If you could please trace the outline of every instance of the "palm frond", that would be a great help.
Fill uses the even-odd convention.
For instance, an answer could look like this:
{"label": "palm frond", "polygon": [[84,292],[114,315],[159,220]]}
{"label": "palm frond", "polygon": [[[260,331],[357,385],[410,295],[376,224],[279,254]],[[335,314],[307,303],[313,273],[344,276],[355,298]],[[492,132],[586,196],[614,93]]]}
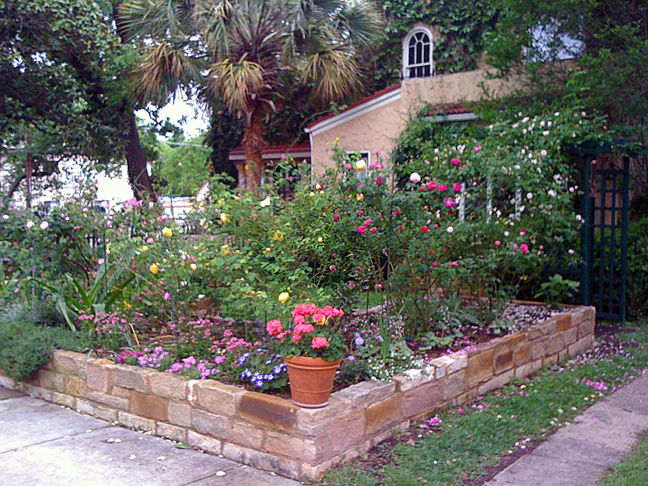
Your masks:
{"label": "palm frond", "polygon": [[350,57],[349,53],[342,49],[333,48],[308,56],[302,71],[302,80],[314,82],[313,96],[325,102],[338,100],[353,93],[359,86],[359,76],[357,63]]}
{"label": "palm frond", "polygon": [[120,5],[120,12],[123,28],[128,38],[145,37],[161,38],[163,37],[184,35],[188,28],[186,24],[191,19],[188,2],[180,0],[130,0]]}
{"label": "palm frond", "polygon": [[382,15],[373,1],[368,1],[347,3],[340,11],[335,14],[335,21],[337,29],[350,43],[359,46],[369,45],[375,41],[384,27],[384,23]]}
{"label": "palm frond", "polygon": [[236,62],[230,59],[226,59],[212,65],[210,70],[209,79],[213,87],[222,98],[231,112],[245,112],[249,110],[250,102],[259,97],[263,91],[267,88],[267,84],[264,78],[264,70],[259,64],[249,61],[244,58]]}

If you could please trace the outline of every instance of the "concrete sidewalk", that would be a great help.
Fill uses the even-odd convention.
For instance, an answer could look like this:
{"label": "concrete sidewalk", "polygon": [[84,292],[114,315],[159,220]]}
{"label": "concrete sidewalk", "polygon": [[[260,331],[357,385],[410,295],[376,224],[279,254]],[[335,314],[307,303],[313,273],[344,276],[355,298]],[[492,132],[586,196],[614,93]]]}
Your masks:
{"label": "concrete sidewalk", "polygon": [[523,456],[493,478],[486,486],[592,486],[597,484],[609,467],[621,461],[625,455],[629,453],[638,440],[638,434],[648,429],[648,372],[644,375],[591,407],[581,414],[569,425],[559,430],[530,454]]}
{"label": "concrete sidewalk", "polygon": [[5,486],[71,485],[78,486],[224,486],[299,486],[299,482],[273,475],[218,457],[178,447],[173,442],[120,427],[98,419],[0,387],[0,485]]}

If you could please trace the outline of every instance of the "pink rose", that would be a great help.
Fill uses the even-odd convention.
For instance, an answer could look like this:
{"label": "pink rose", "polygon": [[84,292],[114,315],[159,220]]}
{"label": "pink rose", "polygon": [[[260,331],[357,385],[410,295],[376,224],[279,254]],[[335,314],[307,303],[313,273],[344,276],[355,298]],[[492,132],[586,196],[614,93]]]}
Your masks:
{"label": "pink rose", "polygon": [[448,190],[448,186],[446,185],[439,185],[438,187],[438,191],[442,193],[446,192]]}
{"label": "pink rose", "polygon": [[446,198],[444,202],[445,206],[449,209],[453,209],[455,207],[457,203],[451,198]]}
{"label": "pink rose", "polygon": [[328,347],[329,343],[327,339],[323,337],[317,336],[312,339],[312,348],[314,349],[318,349]]}
{"label": "pink rose", "polygon": [[267,323],[266,328],[267,332],[272,336],[278,335],[283,331],[282,324],[279,320],[272,320]]}
{"label": "pink rose", "polygon": [[349,169],[350,171],[352,167],[351,164],[347,164],[346,163],[345,168],[348,172]]}
{"label": "pink rose", "polygon": [[333,218],[334,222],[338,222],[340,218],[338,214],[335,214]]}
{"label": "pink rose", "polygon": [[456,192],[461,192],[462,188],[462,185],[459,183],[454,183],[453,186],[453,190]]}
{"label": "pink rose", "polygon": [[429,233],[430,231],[430,230],[428,226],[422,226],[421,228],[420,226],[420,231],[424,233]]}
{"label": "pink rose", "polygon": [[451,158],[451,164],[456,167],[462,166],[461,165],[461,160],[457,158],[453,158],[452,160]]}
{"label": "pink rose", "polygon": [[478,145],[473,148],[473,150],[476,154],[477,153],[482,149],[481,145]]}
{"label": "pink rose", "polygon": [[372,219],[367,219],[363,224],[363,226],[367,227],[371,226],[372,222],[373,223]]}
{"label": "pink rose", "polygon": [[529,252],[529,248],[527,244],[524,243],[520,245],[520,249],[523,254],[527,254]]}
{"label": "pink rose", "polygon": [[376,227],[371,227],[369,231],[372,233],[376,233],[378,231]]}
{"label": "pink rose", "polygon": [[361,234],[367,233],[366,232],[367,230],[365,226],[361,226],[357,228],[357,232]]}
{"label": "pink rose", "polygon": [[358,217],[362,217],[364,215],[364,211],[362,210],[358,210],[356,213]]}
{"label": "pink rose", "polygon": [[428,181],[427,188],[431,191],[437,189],[437,183],[434,181],[430,181],[429,183]]}
{"label": "pink rose", "polygon": [[495,246],[499,246],[497,247],[501,246],[501,241],[498,240],[494,242]]}

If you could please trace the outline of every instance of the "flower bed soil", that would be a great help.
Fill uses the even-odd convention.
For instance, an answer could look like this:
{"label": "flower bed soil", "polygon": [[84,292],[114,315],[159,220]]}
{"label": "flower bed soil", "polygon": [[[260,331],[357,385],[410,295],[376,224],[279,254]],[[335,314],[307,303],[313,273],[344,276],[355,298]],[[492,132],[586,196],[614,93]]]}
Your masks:
{"label": "flower bed soil", "polygon": [[428,416],[441,406],[463,403],[485,392],[503,385],[515,377],[527,376],[543,366],[583,352],[591,348],[594,340],[595,310],[591,307],[575,307],[524,330],[457,352],[433,359],[425,369],[410,370],[385,382],[372,381],[360,383],[332,393],[329,406],[321,409],[301,409],[283,398],[262,394],[211,380],[187,380],[175,375],[144,368],[117,364],[105,359],[94,359],[74,352],[56,351],[52,361],[28,383],[16,384],[0,374],[0,385],[20,388],[33,395],[111,421],[183,442],[189,445],[236,461],[298,479],[318,479],[329,469],[354,458],[391,436],[393,431],[407,429],[413,421]]}

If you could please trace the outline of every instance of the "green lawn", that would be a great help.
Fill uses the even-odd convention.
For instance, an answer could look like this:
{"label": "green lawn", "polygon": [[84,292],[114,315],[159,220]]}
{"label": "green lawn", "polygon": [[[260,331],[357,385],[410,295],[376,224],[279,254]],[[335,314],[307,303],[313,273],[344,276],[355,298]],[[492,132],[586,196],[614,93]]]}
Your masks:
{"label": "green lawn", "polygon": [[622,462],[612,468],[612,472],[607,475],[598,486],[631,486],[648,485],[648,433],[644,433],[640,441],[629,456]]}
{"label": "green lawn", "polygon": [[[464,480],[482,476],[489,466],[494,466],[506,457],[546,439],[556,427],[562,426],[601,397],[630,380],[648,364],[648,323],[634,325],[634,330],[618,334],[616,344],[609,346],[612,351],[585,362],[573,360],[568,363],[545,368],[529,379],[519,379],[507,386],[486,395],[473,403],[441,411],[438,416],[443,423],[431,426],[426,422],[418,424],[397,442],[382,446],[380,450],[349,465],[333,471],[324,478],[323,484],[329,486],[360,486],[387,485],[391,486],[448,485],[464,484]],[[591,386],[592,382],[602,384],[603,380],[607,390],[599,390]],[[647,463],[645,452],[648,446],[644,445],[643,466]],[[644,483],[608,483],[613,484],[648,484]],[[590,386],[584,383],[584,379],[590,379]]]}

